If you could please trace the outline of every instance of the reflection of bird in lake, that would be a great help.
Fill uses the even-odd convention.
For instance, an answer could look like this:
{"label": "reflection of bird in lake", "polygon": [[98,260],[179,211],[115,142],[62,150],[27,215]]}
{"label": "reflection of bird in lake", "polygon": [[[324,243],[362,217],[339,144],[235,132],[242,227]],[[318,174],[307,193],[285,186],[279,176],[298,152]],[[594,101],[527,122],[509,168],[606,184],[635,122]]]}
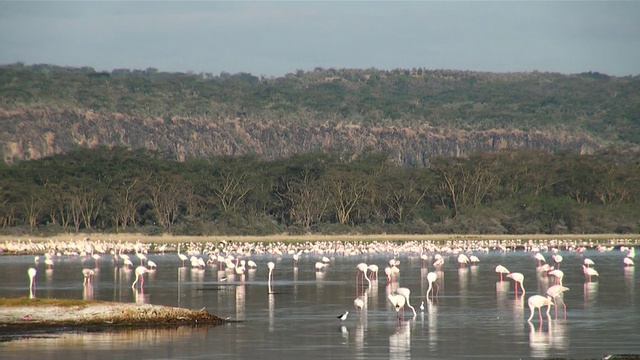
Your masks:
{"label": "reflection of bird in lake", "polygon": [[522,290],[522,293],[524,296],[525,290],[523,285],[524,275],[520,273],[511,273],[506,276],[511,279],[514,280],[514,290],[516,294],[516,297],[518,294],[517,285],[519,284]]}
{"label": "reflection of bird in lake", "polygon": [[437,282],[437,273],[435,272],[429,272],[427,275],[427,280],[429,285],[426,295],[427,299],[429,296],[430,291],[433,298],[434,295],[433,294],[433,289],[434,283],[436,287],[438,286],[436,280]]}
{"label": "reflection of bird in lake", "polygon": [[410,289],[403,287],[396,289],[396,293],[397,293],[404,296],[406,300],[406,304],[413,312],[415,317],[417,315],[415,310],[413,306],[410,303],[410,293],[411,293]]}
{"label": "reflection of bird in lake", "polygon": [[549,317],[550,308],[553,304],[551,297],[547,296],[547,297],[540,295],[531,295],[528,300],[528,305],[531,312],[530,316],[527,321],[531,321],[533,317],[536,308],[538,309],[539,317],[540,322],[542,322],[541,307],[547,306],[547,317]]}
{"label": "reflection of bird in lake", "polygon": [[500,281],[503,281],[503,274],[509,274],[510,272],[507,268],[501,265],[497,265],[495,269],[495,272],[500,274]]}
{"label": "reflection of bird in lake", "polygon": [[[368,267],[366,263],[359,263],[357,266],[358,271],[356,274],[356,286],[358,286],[358,279],[360,275],[361,273],[364,280],[365,279],[366,279],[370,287],[371,283],[370,280],[367,275]],[[362,286],[364,286],[364,281],[362,281]]]}
{"label": "reflection of bird in lake", "polygon": [[94,270],[86,268],[82,270],[82,271],[84,279],[83,284],[84,285],[92,283],[93,277],[95,274]]}
{"label": "reflection of bird in lake", "polygon": [[345,311],[344,313],[336,317],[341,321],[342,322],[343,322],[347,319],[349,312],[350,311]]}
{"label": "reflection of bird in lake", "polygon": [[592,275],[593,276],[599,276],[598,272],[593,268],[583,265],[583,270],[584,274],[588,276],[588,280],[590,283]]}
{"label": "reflection of bird in lake", "polygon": [[275,267],[275,264],[272,262],[268,262],[267,266],[269,270],[268,277],[268,282],[269,294],[272,294],[273,292],[272,283],[273,275],[273,271]]}
{"label": "reflection of bird in lake", "polygon": [[563,292],[567,291],[570,289],[567,287],[565,287],[561,285],[554,285],[550,287],[549,287],[546,292],[548,296],[549,296],[553,299],[555,308],[555,313],[557,318],[557,299],[561,299],[563,307],[565,316],[566,316],[566,305],[562,297]]}
{"label": "reflection of bird in lake", "polygon": [[140,287],[142,290],[144,283],[144,274],[150,272],[148,271],[150,270],[143,266],[138,266],[135,270],[136,279],[135,280],[132,285],[132,288],[135,288],[136,283],[140,280]]}

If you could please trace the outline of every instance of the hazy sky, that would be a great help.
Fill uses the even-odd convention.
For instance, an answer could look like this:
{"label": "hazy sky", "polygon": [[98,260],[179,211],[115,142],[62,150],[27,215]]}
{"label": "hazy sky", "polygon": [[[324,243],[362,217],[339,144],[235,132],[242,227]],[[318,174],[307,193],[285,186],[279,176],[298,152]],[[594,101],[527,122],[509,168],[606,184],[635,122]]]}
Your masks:
{"label": "hazy sky", "polygon": [[157,68],[162,71],[228,73],[247,72],[257,75],[279,76],[299,70],[312,70],[316,67],[388,69],[422,67],[428,69],[451,69],[498,72],[531,71],[574,73],[593,71],[619,76],[640,74],[640,1],[613,2],[609,1],[417,1],[411,2],[389,1],[294,1],[290,2],[254,1],[147,2],[141,1],[115,2],[10,1],[0,0],[0,65],[16,62],[53,64],[64,66],[91,66],[97,70]]}

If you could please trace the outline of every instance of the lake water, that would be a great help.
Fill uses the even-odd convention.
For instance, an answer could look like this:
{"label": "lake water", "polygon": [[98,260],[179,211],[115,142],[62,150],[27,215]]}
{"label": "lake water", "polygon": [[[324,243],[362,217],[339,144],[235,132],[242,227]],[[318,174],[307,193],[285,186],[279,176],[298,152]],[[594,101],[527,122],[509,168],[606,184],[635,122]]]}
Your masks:
{"label": "lake water", "polygon": [[[544,293],[553,282],[553,277],[541,274],[531,253],[522,251],[478,253],[480,264],[460,269],[455,255],[445,255],[445,263],[438,272],[438,295],[431,301],[424,301],[428,285],[426,274],[434,269],[431,258],[426,269],[419,254],[398,253],[400,272],[396,281],[388,285],[383,271],[393,254],[369,256],[334,256],[324,270],[316,271],[314,265],[322,255],[303,255],[295,268],[291,256],[253,256],[258,267],[241,276],[218,270],[217,266],[207,266],[204,270],[182,267],[176,254],[148,254],[148,258],[158,264],[158,268],[145,276],[144,291],[133,290],[134,271],[117,266],[106,257],[101,260],[92,286],[83,286],[82,268],[94,268],[94,259],[75,257],[56,257],[53,269],[48,270],[42,261],[38,266],[35,297],[88,298],[126,302],[141,302],[206,310],[219,316],[243,321],[220,326],[187,326],[174,329],[141,329],[91,333],[65,333],[47,334],[0,343],[0,358],[5,359],[149,359],[257,358],[262,359],[324,358],[339,359],[491,359],[548,358],[559,357],[576,359],[599,358],[606,354],[640,353],[640,302],[636,293],[638,278],[633,267],[625,268],[621,260],[626,255],[617,250],[602,252],[589,250],[582,253],[564,251],[560,269],[565,273],[563,284],[571,289],[564,294],[566,315],[561,306],[540,324],[537,312],[529,323],[528,296]],[[0,291],[3,297],[29,296],[27,269],[34,265],[34,256],[0,256]],[[410,303],[417,309],[416,317],[408,307],[402,321],[386,296],[399,286],[411,289]],[[356,265],[361,262],[379,265],[380,278],[369,285],[355,286]],[[499,264],[524,275],[525,296],[516,296],[511,278],[500,282],[494,268]],[[599,274],[588,283],[581,266],[585,257],[592,259]],[[275,262],[273,294],[269,294],[267,261]],[[364,310],[356,310],[352,303],[358,295],[365,300]],[[343,323],[336,317],[348,309],[349,317]],[[552,265],[551,253],[542,253]],[[423,300],[425,304],[424,312],[418,308]]]}

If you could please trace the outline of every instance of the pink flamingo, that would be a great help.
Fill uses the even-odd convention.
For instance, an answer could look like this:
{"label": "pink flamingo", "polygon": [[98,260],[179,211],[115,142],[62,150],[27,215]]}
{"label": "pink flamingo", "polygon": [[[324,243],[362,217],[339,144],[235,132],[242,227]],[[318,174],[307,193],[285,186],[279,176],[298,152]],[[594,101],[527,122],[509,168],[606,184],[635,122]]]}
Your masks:
{"label": "pink flamingo", "polygon": [[511,279],[514,280],[514,290],[517,297],[518,293],[517,286],[519,283],[522,290],[522,295],[526,294],[525,293],[525,290],[523,286],[524,275],[520,273],[511,273],[506,276]]}
{"label": "pink flamingo", "polygon": [[550,306],[554,304],[551,300],[551,297],[547,297],[539,295],[534,295],[528,298],[528,304],[531,312],[530,317],[526,320],[530,322],[533,317],[536,307],[538,311],[540,323],[542,323],[541,307],[547,306],[547,318],[549,318]]}
{"label": "pink flamingo", "polygon": [[500,274],[500,282],[504,281],[503,280],[503,274],[510,274],[510,271],[505,267],[501,265],[497,265],[495,269],[495,272]]}
{"label": "pink flamingo", "polygon": [[148,270],[145,266],[138,266],[135,270],[136,279],[135,280],[132,285],[132,289],[135,288],[136,283],[140,280],[140,287],[142,290],[144,283],[144,274],[149,272],[149,268]]}

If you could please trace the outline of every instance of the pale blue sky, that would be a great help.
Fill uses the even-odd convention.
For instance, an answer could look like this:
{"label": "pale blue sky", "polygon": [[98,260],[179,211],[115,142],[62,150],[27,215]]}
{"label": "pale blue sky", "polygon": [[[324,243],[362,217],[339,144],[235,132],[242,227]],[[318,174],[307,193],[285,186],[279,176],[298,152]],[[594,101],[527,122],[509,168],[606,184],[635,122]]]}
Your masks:
{"label": "pale blue sky", "polygon": [[312,70],[316,67],[388,69],[422,67],[428,69],[449,69],[498,72],[531,71],[570,73],[593,71],[619,76],[640,75],[640,1],[474,1],[470,2],[452,1],[340,1],[330,2],[212,1],[122,2],[0,1],[0,65],[21,61],[28,64],[45,63],[66,66],[91,66],[97,70],[157,68],[162,71],[228,73],[247,72],[257,75],[279,76],[299,70]]}

